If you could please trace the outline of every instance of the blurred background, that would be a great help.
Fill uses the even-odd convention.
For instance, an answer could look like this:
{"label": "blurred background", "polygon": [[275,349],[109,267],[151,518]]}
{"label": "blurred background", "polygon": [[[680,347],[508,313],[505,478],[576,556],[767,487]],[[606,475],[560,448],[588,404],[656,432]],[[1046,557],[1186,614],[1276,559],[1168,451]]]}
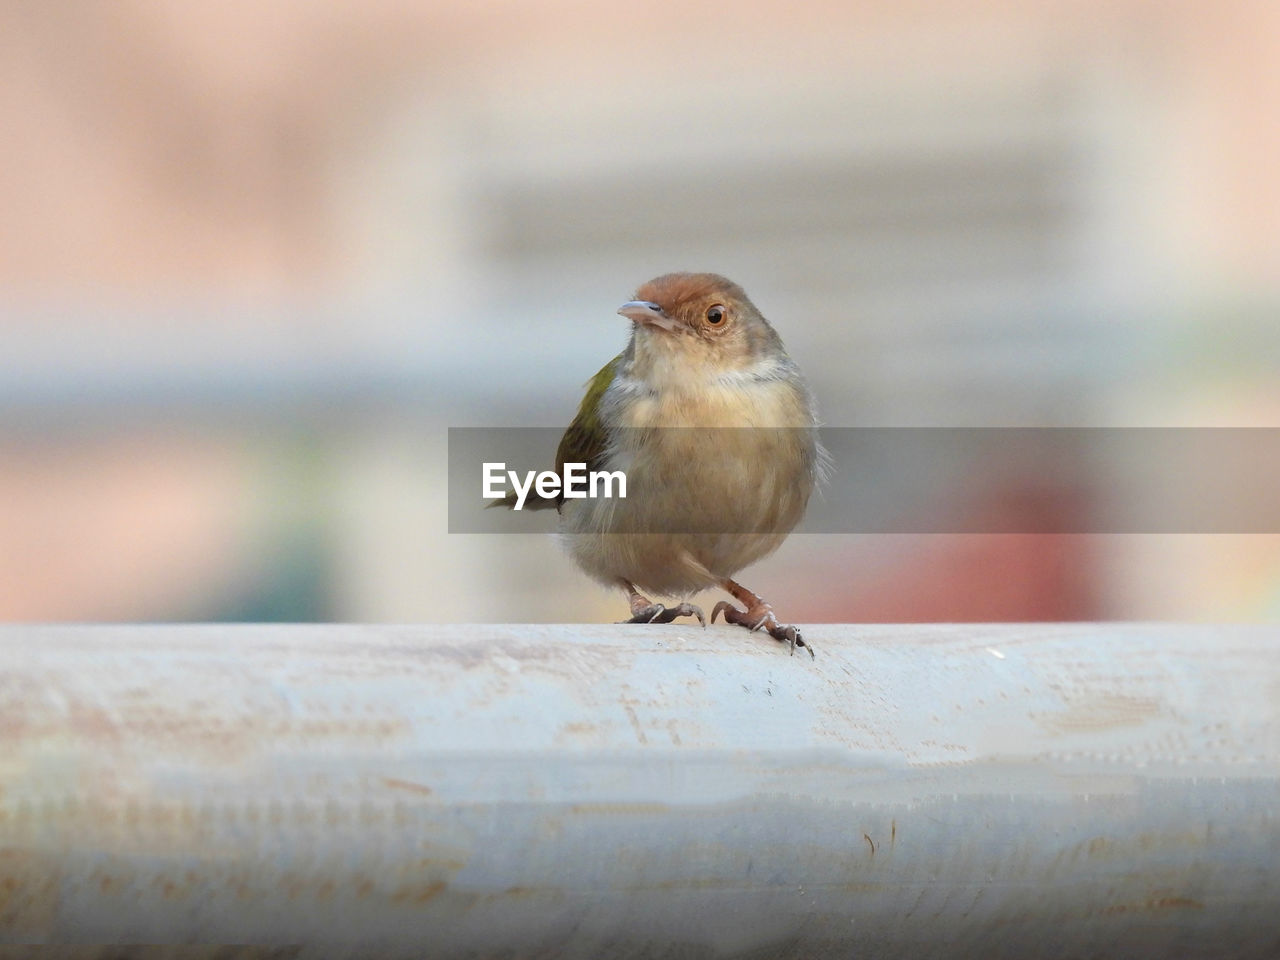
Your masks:
{"label": "blurred background", "polygon": [[[809,375],[830,426],[1280,426],[1280,6],[1268,0],[857,3],[657,2],[642,4],[435,0],[51,3],[0,1],[0,618],[12,620],[175,620],[533,621],[619,619],[625,603],[581,576],[549,537],[448,534],[445,430],[449,427],[566,425],[588,378],[624,344],[628,323],[613,313],[641,282],[670,269],[715,270],[742,282]],[[742,577],[791,620],[1280,619],[1280,536],[804,536]],[[993,491],[991,509],[1029,509],[1012,491]]]}

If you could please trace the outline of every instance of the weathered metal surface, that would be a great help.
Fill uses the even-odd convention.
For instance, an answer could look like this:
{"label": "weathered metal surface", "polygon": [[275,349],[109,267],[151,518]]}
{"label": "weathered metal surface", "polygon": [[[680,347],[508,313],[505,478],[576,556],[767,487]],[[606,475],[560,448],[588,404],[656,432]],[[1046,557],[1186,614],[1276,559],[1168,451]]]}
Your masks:
{"label": "weathered metal surface", "polygon": [[1140,625],[811,627],[817,660],[729,627],[485,626],[157,626],[0,628],[0,942],[86,944],[74,956],[120,956],[91,944],[299,944],[287,956],[680,956],[1274,957],[1280,955],[1280,631],[1273,627]]}

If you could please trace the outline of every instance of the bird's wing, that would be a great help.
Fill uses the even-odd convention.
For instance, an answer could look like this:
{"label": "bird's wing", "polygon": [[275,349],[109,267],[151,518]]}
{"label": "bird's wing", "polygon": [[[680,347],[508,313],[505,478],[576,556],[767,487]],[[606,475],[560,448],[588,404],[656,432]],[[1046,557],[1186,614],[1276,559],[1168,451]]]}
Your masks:
{"label": "bird's wing", "polygon": [[[576,415],[564,433],[557,448],[555,470],[562,476],[565,462],[587,464],[587,471],[600,469],[607,441],[606,432],[599,420],[599,407],[604,394],[614,377],[615,371],[620,360],[620,355],[608,363],[587,383],[586,392]],[[554,508],[558,509],[563,499],[562,495],[552,498],[542,498],[531,490],[525,501],[524,509],[536,510]],[[503,498],[491,501],[489,507],[500,506],[514,508],[517,497],[513,491]]]}
{"label": "bird's wing", "polygon": [[566,430],[558,446],[556,457],[556,472],[563,474],[564,463],[585,463],[588,471],[601,469],[607,442],[607,433],[599,418],[601,402],[607,389],[614,379],[621,356],[611,359],[587,384],[586,392],[575,417]]}

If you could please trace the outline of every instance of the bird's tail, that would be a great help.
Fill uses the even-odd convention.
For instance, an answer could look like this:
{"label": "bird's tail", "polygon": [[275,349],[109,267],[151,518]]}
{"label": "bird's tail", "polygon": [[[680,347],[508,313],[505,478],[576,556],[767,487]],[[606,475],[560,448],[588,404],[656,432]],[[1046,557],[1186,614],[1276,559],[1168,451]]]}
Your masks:
{"label": "bird's tail", "polygon": [[[534,510],[557,509],[559,504],[558,498],[544,498],[534,492],[530,491],[520,508],[524,510]],[[490,500],[485,509],[501,507],[513,510],[517,509],[518,497],[514,491],[501,498]]]}

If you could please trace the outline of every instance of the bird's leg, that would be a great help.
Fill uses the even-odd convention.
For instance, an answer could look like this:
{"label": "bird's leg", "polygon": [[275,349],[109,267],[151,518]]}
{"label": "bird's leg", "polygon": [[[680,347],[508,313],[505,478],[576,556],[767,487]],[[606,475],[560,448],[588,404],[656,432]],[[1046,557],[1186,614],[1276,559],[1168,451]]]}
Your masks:
{"label": "bird's leg", "polygon": [[702,610],[698,607],[685,602],[669,608],[660,603],[653,602],[638,592],[634,585],[623,579],[621,583],[628,593],[632,617],[624,623],[668,623],[679,617],[696,617],[702,626],[706,627],[706,619]]}
{"label": "bird's leg", "polygon": [[754,631],[763,629],[779,641],[788,643],[793,656],[796,645],[807,648],[812,657],[814,653],[812,646],[804,641],[799,630],[794,625],[781,625],[776,618],[770,605],[761,598],[732,579],[725,578],[720,585],[737,600],[745,606],[747,610],[740,610],[727,601],[719,601],[712,610],[711,621],[715,622],[717,615],[723,612],[726,622],[742,626]]}

